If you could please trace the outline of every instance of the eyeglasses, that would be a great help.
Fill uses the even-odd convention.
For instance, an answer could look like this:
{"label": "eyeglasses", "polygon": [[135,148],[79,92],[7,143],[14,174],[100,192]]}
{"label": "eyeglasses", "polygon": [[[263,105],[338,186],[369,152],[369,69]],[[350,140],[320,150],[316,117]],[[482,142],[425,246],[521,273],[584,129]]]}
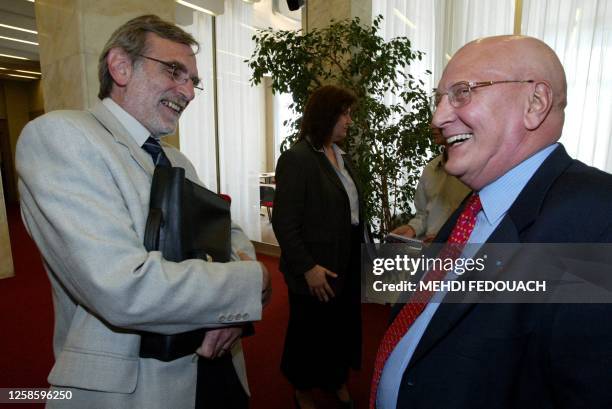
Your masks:
{"label": "eyeglasses", "polygon": [[151,57],[139,54],[140,57],[157,62],[165,66],[168,70],[173,80],[178,84],[186,84],[188,80],[191,80],[194,88],[197,92],[203,91],[200,78],[196,77],[189,77],[189,74],[181,67],[177,64],[164,61]]}
{"label": "eyeglasses", "polygon": [[533,83],[535,80],[501,80],[499,81],[488,81],[474,82],[462,81],[455,83],[448,88],[447,92],[439,92],[436,88],[431,98],[431,104],[432,112],[435,111],[441,100],[444,95],[448,95],[450,104],[457,109],[470,103],[473,89],[497,84],[508,83]]}

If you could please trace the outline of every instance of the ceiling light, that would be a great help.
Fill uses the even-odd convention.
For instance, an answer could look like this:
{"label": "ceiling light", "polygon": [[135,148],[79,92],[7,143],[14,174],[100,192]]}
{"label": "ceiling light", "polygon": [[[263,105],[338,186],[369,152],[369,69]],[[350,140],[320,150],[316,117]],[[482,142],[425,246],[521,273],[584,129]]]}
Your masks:
{"label": "ceiling light", "polygon": [[6,74],[7,76],[23,78],[34,79],[38,79],[37,77],[27,76],[23,75],[11,74]]}
{"label": "ceiling light", "polygon": [[194,9],[194,10],[203,12],[210,15],[215,16],[215,13],[210,10],[207,9],[188,2],[183,0],[176,0],[176,3],[180,4],[187,7]]}
{"label": "ceiling light", "polygon": [[42,73],[38,72],[23,70],[16,69],[13,71],[24,73],[39,75],[42,75],[40,74]]}
{"label": "ceiling light", "polygon": [[37,31],[26,29],[19,27],[9,25],[5,24],[0,24],[0,27],[2,27],[10,29],[17,30],[34,34],[38,34]]}
{"label": "ceiling light", "polygon": [[0,57],[12,58],[22,60],[29,60],[29,58],[18,56],[11,55],[5,54],[1,54],[0,52]]}
{"label": "ceiling light", "polygon": [[0,39],[4,39],[12,41],[18,42],[35,45],[37,46],[40,45],[36,42],[29,41],[13,38],[4,36],[0,36]]}

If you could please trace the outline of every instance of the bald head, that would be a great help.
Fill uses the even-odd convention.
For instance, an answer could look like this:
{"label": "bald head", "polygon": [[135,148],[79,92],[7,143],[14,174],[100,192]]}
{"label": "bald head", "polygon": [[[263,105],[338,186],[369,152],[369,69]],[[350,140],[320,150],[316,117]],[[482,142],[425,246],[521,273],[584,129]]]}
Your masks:
{"label": "bald head", "polygon": [[566,82],[564,70],[554,51],[543,42],[534,38],[521,36],[497,36],[472,41],[457,51],[446,67],[439,84],[438,91],[441,98],[433,117],[432,126],[440,128],[448,146],[449,159],[445,167],[449,173],[458,177],[469,186],[477,190],[490,183],[532,155],[560,138],[564,120],[564,109],[566,105]]}
{"label": "bald head", "polygon": [[[447,67],[454,63],[468,63],[474,54],[478,54],[483,69],[499,72],[519,78],[524,78],[547,81],[552,88],[554,101],[553,107],[563,110],[567,103],[566,97],[567,87],[564,69],[555,52],[541,40],[531,37],[523,36],[505,35],[478,39],[468,43],[457,52],[449,63]],[[461,57],[465,55],[469,56],[467,60]]]}

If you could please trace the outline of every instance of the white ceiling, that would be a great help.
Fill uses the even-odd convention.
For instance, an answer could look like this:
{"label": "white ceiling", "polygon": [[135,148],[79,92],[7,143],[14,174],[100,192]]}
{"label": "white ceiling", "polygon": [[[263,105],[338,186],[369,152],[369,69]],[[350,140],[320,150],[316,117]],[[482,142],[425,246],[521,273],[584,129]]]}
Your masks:
{"label": "white ceiling", "polygon": [[[40,75],[21,72],[17,70],[25,71],[40,72],[38,37],[36,33],[35,7],[34,2],[27,0],[0,0],[0,78],[5,78],[15,80],[30,81],[31,79],[16,77],[14,75],[35,77],[40,79]],[[256,5],[255,9],[260,10],[263,6],[269,15],[281,14],[299,24],[301,12],[289,12],[285,0],[242,0]],[[180,5],[180,3],[188,2],[217,14],[224,14],[224,0],[184,0],[177,4],[177,20],[182,14],[191,17],[192,9]],[[10,26],[32,31],[28,32],[5,26]],[[21,58],[12,58],[7,56],[19,57]]]}
{"label": "white ceiling", "polygon": [[[21,70],[36,72],[40,72],[39,59],[39,52],[38,45],[32,43],[38,43],[37,34],[29,32],[14,29],[6,26],[10,26],[32,31],[36,31],[36,25],[34,7],[34,3],[27,0],[0,0],[0,54],[8,55],[26,59],[18,59],[0,55],[0,76],[4,78],[9,78],[15,80],[28,80],[27,78],[17,77],[11,75],[19,75],[35,77],[41,77],[38,75],[16,71]],[[15,41],[20,40],[26,42]]]}

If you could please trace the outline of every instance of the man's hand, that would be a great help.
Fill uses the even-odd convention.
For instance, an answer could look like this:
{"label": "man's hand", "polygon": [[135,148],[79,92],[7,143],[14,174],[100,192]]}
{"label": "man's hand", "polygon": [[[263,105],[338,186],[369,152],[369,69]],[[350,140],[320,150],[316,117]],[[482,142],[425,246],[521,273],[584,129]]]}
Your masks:
{"label": "man's hand", "polygon": [[319,265],[316,265],[305,273],[305,277],[311,294],[316,296],[321,302],[328,302],[330,298],[334,297],[335,295],[327,280],[327,276],[336,278],[338,275],[330,271]]}
{"label": "man's hand", "polygon": [[406,224],[398,227],[391,232],[392,233],[404,236],[404,237],[413,238],[417,235],[414,229],[410,225]]}
{"label": "man's hand", "polygon": [[230,350],[234,343],[242,334],[242,327],[228,327],[226,328],[222,328],[210,330],[206,332],[204,339],[200,347],[196,351],[197,354],[203,357],[211,359],[217,358],[223,355]]}
{"label": "man's hand", "polygon": [[[264,307],[268,305],[271,300],[272,294],[272,287],[270,275],[267,269],[264,264],[260,262],[262,270],[262,304]],[[254,261],[250,256],[243,252],[238,252],[238,255],[242,261]]]}

